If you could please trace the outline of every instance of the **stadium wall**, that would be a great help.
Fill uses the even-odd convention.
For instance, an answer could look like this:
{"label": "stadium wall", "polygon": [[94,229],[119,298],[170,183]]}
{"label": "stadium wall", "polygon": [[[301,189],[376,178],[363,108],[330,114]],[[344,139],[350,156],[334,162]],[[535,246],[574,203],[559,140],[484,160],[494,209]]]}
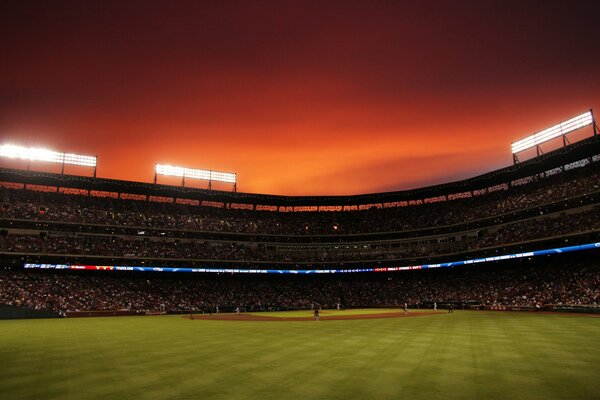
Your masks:
{"label": "stadium wall", "polygon": [[44,318],[58,318],[59,314],[55,312],[51,311],[43,310],[37,310],[7,305],[0,305],[0,319],[21,319]]}

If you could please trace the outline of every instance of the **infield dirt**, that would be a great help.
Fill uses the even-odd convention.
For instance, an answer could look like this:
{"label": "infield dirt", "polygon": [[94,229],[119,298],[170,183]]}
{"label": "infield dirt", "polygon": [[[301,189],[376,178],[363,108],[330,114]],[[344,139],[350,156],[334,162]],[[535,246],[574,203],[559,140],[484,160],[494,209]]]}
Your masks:
{"label": "infield dirt", "polygon": [[[242,313],[238,314],[232,313],[225,313],[221,314],[201,314],[192,316],[194,320],[211,320],[234,321],[312,321],[315,319],[311,316],[301,317],[277,317],[266,315],[261,315]],[[429,312],[410,312],[406,314],[403,312],[395,312],[391,313],[366,314],[346,315],[320,315],[320,321],[337,320],[379,319],[388,318],[404,318],[447,314],[444,312],[439,312],[435,313]],[[187,315],[183,318],[189,318]]]}

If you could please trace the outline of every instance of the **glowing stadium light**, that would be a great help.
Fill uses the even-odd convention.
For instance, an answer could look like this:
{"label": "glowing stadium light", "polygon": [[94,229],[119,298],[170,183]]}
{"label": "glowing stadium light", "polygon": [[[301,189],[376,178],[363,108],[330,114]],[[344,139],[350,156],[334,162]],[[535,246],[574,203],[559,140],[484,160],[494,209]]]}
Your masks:
{"label": "glowing stadium light", "polygon": [[514,154],[533,147],[550,140],[564,135],[587,126],[594,124],[594,118],[591,110],[587,112],[560,123],[556,125],[536,133],[528,137],[512,143],[512,153]]}
{"label": "glowing stadium light", "polygon": [[174,166],[157,164],[155,170],[156,174],[168,176],[183,177],[185,176],[185,169],[181,167],[176,167]]}
{"label": "glowing stadium light", "polygon": [[222,172],[198,169],[193,169],[168,165],[156,164],[155,171],[155,184],[157,175],[180,177],[182,178],[182,184],[185,184],[185,178],[209,181],[209,190],[212,182],[219,182],[230,183],[234,185],[234,190],[236,190],[237,176],[235,173]]}
{"label": "glowing stadium light", "polygon": [[97,158],[93,156],[87,156],[68,153],[61,153],[41,148],[30,148],[13,145],[5,145],[0,146],[0,157],[25,160],[30,161],[38,161],[56,163],[67,165],[74,165],[88,167],[96,167],[97,162]]}
{"label": "glowing stadium light", "polygon": [[168,165],[156,164],[156,174],[162,175],[196,179],[229,183],[236,183],[236,174],[234,173],[221,172],[206,170],[185,168]]}
{"label": "glowing stadium light", "polygon": [[216,181],[231,183],[235,183],[236,181],[236,174],[231,173],[221,172],[211,171],[211,180]]}

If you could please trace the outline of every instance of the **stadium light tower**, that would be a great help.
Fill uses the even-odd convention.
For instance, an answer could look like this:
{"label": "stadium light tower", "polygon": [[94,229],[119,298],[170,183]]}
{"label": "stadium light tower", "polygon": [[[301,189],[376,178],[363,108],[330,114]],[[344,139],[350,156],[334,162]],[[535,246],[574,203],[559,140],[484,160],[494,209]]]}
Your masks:
{"label": "stadium light tower", "polygon": [[593,126],[593,131],[594,137],[598,132],[598,127],[594,118],[593,111],[591,110],[562,122],[549,128],[545,129],[511,144],[514,164],[519,162],[517,154],[525,150],[535,147],[537,156],[541,154],[540,144],[544,143],[561,136],[563,140],[563,148],[570,144],[567,138],[567,134],[585,127],[591,125]]}
{"label": "stadium light tower", "polygon": [[93,168],[93,176],[96,177],[97,157],[93,156],[80,155],[69,153],[62,153],[40,148],[31,148],[15,145],[5,144],[0,146],[0,157],[14,159],[26,160],[28,163],[28,170],[31,161],[37,161],[55,163],[61,164],[61,174],[64,175],[65,165],[71,165],[80,166]]}
{"label": "stadium light tower", "polygon": [[181,184],[184,188],[186,178],[208,181],[208,190],[212,189],[212,182],[221,182],[233,184],[233,191],[237,192],[237,175],[234,173],[223,172],[208,170],[196,169],[160,164],[156,164],[155,169],[154,183],[156,184],[158,175],[180,177],[182,178]]}

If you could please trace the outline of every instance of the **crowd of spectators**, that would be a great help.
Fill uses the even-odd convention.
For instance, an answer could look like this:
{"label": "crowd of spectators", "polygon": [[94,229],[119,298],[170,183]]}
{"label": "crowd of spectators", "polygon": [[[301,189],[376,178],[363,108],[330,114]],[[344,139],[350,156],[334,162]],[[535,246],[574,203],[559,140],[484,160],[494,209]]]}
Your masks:
{"label": "crowd of spectators", "polygon": [[183,259],[206,260],[259,260],[264,258],[264,246],[256,247],[229,242],[184,241],[174,240],[169,241],[109,236],[95,236],[91,235],[77,236],[49,236],[42,238],[37,235],[11,235],[6,238],[6,252],[12,252],[62,255],[82,255],[116,257],[127,257],[141,259]]}
{"label": "crowd of spectators", "polygon": [[151,259],[220,260],[257,261],[287,261],[294,262],[380,260],[385,260],[449,254],[499,246],[600,229],[600,208],[594,208],[590,210],[568,214],[564,213],[528,219],[480,231],[475,235],[458,240],[446,241],[425,240],[424,244],[411,245],[411,241],[397,242],[364,242],[339,245],[328,243],[305,245],[291,243],[266,245],[253,242],[225,242],[198,240],[182,240],[147,238],[123,236],[75,235],[54,234],[50,235],[9,235],[0,241],[1,249],[7,252],[61,255],[78,255]]}
{"label": "crowd of spectators", "polygon": [[[8,226],[16,220],[37,221],[25,230],[4,230],[0,236],[0,252],[69,256],[92,256],[104,258],[128,258],[138,260],[167,260],[269,262],[310,262],[381,261],[444,255],[491,248],[600,229],[600,209],[590,208],[590,202],[596,201],[594,195],[586,196],[592,200],[565,202],[561,200],[600,191],[600,173],[596,162],[588,166],[515,186],[468,198],[391,208],[340,212],[287,212],[247,211],[145,201],[125,200],[1,188],[0,220]],[[407,232],[375,239],[343,237],[343,242],[334,242],[343,234],[360,232],[369,233],[432,227],[484,218],[494,217],[485,223],[480,221],[473,226],[460,225],[441,234]],[[265,236],[258,239],[251,235],[227,235],[220,233],[170,237],[157,230],[146,237],[144,227],[172,229],[180,233],[187,230],[258,233]],[[58,225],[36,227],[38,221],[72,222],[83,232],[73,233]],[[105,234],[98,226],[140,227],[129,233]],[[540,205],[557,201],[562,205],[568,204],[568,210],[543,207],[549,214],[544,214]],[[503,219],[501,214],[524,209],[529,211]],[[299,233],[310,236],[308,242],[290,237]],[[334,234],[331,240],[321,240],[319,234]]]}
{"label": "crowd of spectators", "polygon": [[361,274],[338,276],[255,276],[221,275],[176,277],[139,273],[122,275],[112,272],[29,271],[5,269],[0,271],[0,304],[4,304],[58,312],[106,310],[165,311],[204,310],[216,307],[249,309],[282,308],[308,309],[316,304],[325,308],[335,308],[339,303],[344,307],[400,306],[406,302],[413,307],[445,303],[517,306],[552,305],[600,305],[600,264],[595,261],[568,265],[557,263],[546,265],[521,264],[517,266],[500,266],[483,268],[465,267],[451,270],[441,269],[370,275]]}
{"label": "crowd of spectators", "polygon": [[460,240],[444,241],[428,240],[427,236],[419,239],[428,243],[405,241],[396,246],[380,241],[376,243],[336,244],[322,244],[318,246],[313,245],[310,251],[299,245],[286,245],[285,250],[267,254],[270,259],[289,261],[300,261],[304,260],[315,261],[374,260],[385,260],[426,256],[436,256],[508,245],[572,234],[600,230],[600,209],[593,209],[575,214],[560,214],[551,216],[527,219],[504,225],[497,229],[493,227],[484,230],[478,231],[476,235],[465,237]]}
{"label": "crowd of spectators", "polygon": [[325,212],[280,212],[225,209],[148,201],[124,200],[89,196],[39,192],[4,188],[0,190],[1,207],[0,218],[9,219],[69,222],[85,224],[98,224],[116,226],[221,232],[251,233],[281,235],[331,235],[401,231],[460,223],[516,211],[600,190],[600,172],[595,164],[573,171],[561,173],[542,179],[518,186],[506,186],[492,192],[471,197],[439,202],[359,211]]}

